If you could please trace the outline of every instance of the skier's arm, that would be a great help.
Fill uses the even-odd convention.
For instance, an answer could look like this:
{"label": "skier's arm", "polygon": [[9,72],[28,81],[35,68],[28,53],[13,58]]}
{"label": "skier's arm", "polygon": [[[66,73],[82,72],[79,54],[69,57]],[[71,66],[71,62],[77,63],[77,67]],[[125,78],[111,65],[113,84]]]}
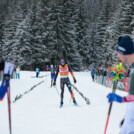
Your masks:
{"label": "skier's arm", "polygon": [[128,96],[122,97],[114,93],[110,93],[107,97],[108,99],[109,104],[110,103],[114,101],[121,103],[126,102],[134,102],[134,95],[130,95]]}
{"label": "skier's arm", "polygon": [[131,95],[123,97],[123,102],[133,102],[134,100],[134,95]]}
{"label": "skier's arm", "polygon": [[129,96],[127,96],[123,97],[123,102],[134,102],[134,82],[133,84],[134,80],[134,71],[132,67],[130,78],[129,87]]}
{"label": "skier's arm", "polygon": [[134,95],[134,70],[132,69],[131,71],[129,84],[129,95]]}
{"label": "skier's arm", "polygon": [[54,82],[55,84],[56,82],[56,81],[59,71],[59,66],[58,66],[55,77]]}
{"label": "skier's arm", "polygon": [[73,78],[75,84],[77,82],[75,78],[74,73],[72,71],[70,66],[68,64],[69,71]]}
{"label": "skier's arm", "polygon": [[70,66],[68,64],[69,71],[72,77],[75,78],[74,75],[74,73],[72,71]]}

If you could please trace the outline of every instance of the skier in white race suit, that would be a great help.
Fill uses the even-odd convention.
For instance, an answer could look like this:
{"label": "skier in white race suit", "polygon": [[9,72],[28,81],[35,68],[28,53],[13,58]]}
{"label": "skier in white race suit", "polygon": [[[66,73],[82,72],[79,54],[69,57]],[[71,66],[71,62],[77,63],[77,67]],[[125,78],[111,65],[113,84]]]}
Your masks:
{"label": "skier in white race suit", "polygon": [[132,40],[129,36],[124,36],[119,38],[118,43],[116,48],[118,56],[119,59],[124,63],[128,63],[132,66],[131,68],[129,84],[129,95],[124,97],[122,97],[114,93],[110,93],[107,97],[109,102],[110,103],[114,101],[121,103],[125,102],[127,103],[126,106],[126,112],[124,122],[122,126],[119,134],[134,134],[134,44]]}

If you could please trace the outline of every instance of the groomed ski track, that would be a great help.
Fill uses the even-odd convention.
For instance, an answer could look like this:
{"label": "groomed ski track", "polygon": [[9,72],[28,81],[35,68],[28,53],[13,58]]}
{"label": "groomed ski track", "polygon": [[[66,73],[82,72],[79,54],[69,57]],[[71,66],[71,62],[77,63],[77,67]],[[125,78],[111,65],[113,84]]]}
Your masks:
{"label": "groomed ski track", "polygon": [[[77,102],[79,106],[77,107],[72,104],[72,99],[70,103],[70,94],[66,86],[65,88],[64,97],[64,104],[62,108],[59,108],[60,101],[60,97],[57,93],[56,88],[50,88],[50,76],[45,77],[41,78],[30,78],[35,75],[35,72],[31,72],[23,71],[20,76],[21,76],[21,80],[11,80],[11,97],[12,105],[11,103],[12,115],[12,134],[103,134],[107,116],[109,105],[106,98],[107,94],[111,92],[112,90],[108,88],[93,82],[90,76],[89,72],[74,72],[77,82],[75,85],[83,94],[85,96],[91,101],[90,105],[87,105],[84,99],[72,88]],[[119,124],[124,116],[125,112],[125,103],[123,104],[114,103],[112,109],[108,126],[107,134],[118,134],[120,129]],[[0,101],[0,134],[9,134],[9,130],[7,104],[7,95],[1,103]],[[13,102],[16,96],[23,93],[31,88],[32,86],[37,84],[42,81],[44,79],[44,82],[38,86],[33,89],[32,91],[25,95],[14,103]],[[60,86],[59,75],[56,83],[58,91],[60,92]],[[117,93],[123,96],[127,95],[127,93],[118,90]],[[50,74],[50,72],[41,72],[40,75]],[[71,76],[70,77],[71,82],[73,83]]]}

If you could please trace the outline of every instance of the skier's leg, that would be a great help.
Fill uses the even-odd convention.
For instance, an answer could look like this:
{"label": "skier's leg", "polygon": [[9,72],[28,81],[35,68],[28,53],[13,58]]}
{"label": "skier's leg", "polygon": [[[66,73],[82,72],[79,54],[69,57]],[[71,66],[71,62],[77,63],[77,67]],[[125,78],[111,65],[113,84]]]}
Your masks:
{"label": "skier's leg", "polygon": [[61,96],[60,94],[61,100],[61,104],[63,104],[64,92],[64,83],[62,82],[60,83],[61,89]]}
{"label": "skier's leg", "polygon": [[19,74],[17,72],[17,79],[19,79]]}
{"label": "skier's leg", "polygon": [[53,83],[52,76],[52,72],[51,74],[51,88]]}
{"label": "skier's leg", "polygon": [[125,120],[122,126],[119,134],[127,134],[127,126]]}
{"label": "skier's leg", "polygon": [[53,84],[52,78],[51,81],[51,88]]}
{"label": "skier's leg", "polygon": [[76,101],[73,93],[71,88],[71,84],[69,80],[69,78],[66,84],[70,93],[74,103],[76,103]]}
{"label": "skier's leg", "polygon": [[94,81],[93,75],[92,77],[92,81]]}
{"label": "skier's leg", "polygon": [[53,73],[52,76],[52,85],[53,85],[55,77],[55,73]]}
{"label": "skier's leg", "polygon": [[36,77],[38,77],[38,73],[36,71]]}
{"label": "skier's leg", "polygon": [[125,118],[122,126],[119,134],[134,134],[134,120],[127,117],[128,118]]}
{"label": "skier's leg", "polygon": [[129,125],[127,126],[128,130],[127,128],[127,134],[134,134],[134,121],[132,120],[130,124],[129,122]]}
{"label": "skier's leg", "polygon": [[55,72],[53,75],[53,84],[54,82],[55,76]]}
{"label": "skier's leg", "polygon": [[124,128],[127,128],[123,130],[123,128],[120,134],[134,134],[134,119],[132,118],[128,118],[126,122],[124,120],[123,126],[124,124]]}

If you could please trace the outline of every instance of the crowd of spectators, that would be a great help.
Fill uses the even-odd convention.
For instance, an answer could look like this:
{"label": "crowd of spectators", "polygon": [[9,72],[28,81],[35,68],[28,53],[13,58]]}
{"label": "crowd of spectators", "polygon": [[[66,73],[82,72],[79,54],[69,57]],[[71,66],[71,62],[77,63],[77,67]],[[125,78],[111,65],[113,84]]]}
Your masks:
{"label": "crowd of spectators", "polygon": [[[96,82],[97,83],[101,84],[108,87],[109,81],[109,80],[110,76],[109,78],[110,72],[110,67],[108,68],[101,68],[103,67],[99,68],[95,68],[92,66],[91,70],[91,74],[92,80]],[[120,81],[122,82],[118,82],[118,85],[121,85],[121,90],[125,90],[125,79],[124,77],[124,80]],[[126,76],[125,77],[129,77],[130,75],[130,69],[127,69],[126,72]],[[112,86],[112,82],[111,80],[111,84]],[[120,87],[119,88],[120,90]]]}

